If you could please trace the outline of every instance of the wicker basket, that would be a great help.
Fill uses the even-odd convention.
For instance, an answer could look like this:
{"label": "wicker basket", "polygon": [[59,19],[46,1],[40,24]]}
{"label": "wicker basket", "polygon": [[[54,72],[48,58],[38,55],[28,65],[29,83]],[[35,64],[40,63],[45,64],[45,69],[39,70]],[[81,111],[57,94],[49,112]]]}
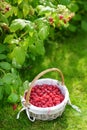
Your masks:
{"label": "wicker basket", "polygon": [[[64,77],[62,73],[59,69],[55,68],[52,68],[45,70],[38,74],[34,79],[29,85],[29,90],[25,90],[27,91],[26,99],[24,98],[25,96],[26,91],[24,94],[24,97],[21,97],[22,107],[23,105],[23,107],[19,113],[18,112],[17,118],[18,120],[21,111],[26,110],[26,113],[29,119],[29,120],[34,121],[36,120],[34,119],[45,120],[51,120],[55,119],[60,116],[61,116],[64,111],[65,107],[67,103],[71,105],[71,106],[79,111],[80,111],[77,107],[77,106],[72,105],[69,98],[69,93],[67,88],[64,84]],[[36,85],[41,85],[43,84],[54,85],[58,86],[58,87],[64,96],[64,100],[59,104],[55,106],[51,107],[44,108],[38,107],[35,106],[29,103],[29,100],[32,87]],[[40,77],[49,72],[51,72],[52,71],[56,71],[60,74],[62,81],[63,82],[60,82],[54,79],[48,78],[39,79]]]}

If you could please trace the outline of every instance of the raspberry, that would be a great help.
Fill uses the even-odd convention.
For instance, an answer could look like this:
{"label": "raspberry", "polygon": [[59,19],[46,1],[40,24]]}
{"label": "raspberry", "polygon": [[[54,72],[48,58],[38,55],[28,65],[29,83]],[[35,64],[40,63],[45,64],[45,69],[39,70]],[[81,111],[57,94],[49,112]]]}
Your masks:
{"label": "raspberry", "polygon": [[15,104],[12,106],[14,111],[15,110],[17,109],[17,104]]}
{"label": "raspberry", "polygon": [[63,19],[63,15],[60,15],[59,18],[61,21]]}
{"label": "raspberry", "polygon": [[9,11],[9,7],[4,8],[7,10],[5,11]]}
{"label": "raspberry", "polygon": [[[59,86],[53,85],[44,84],[42,85],[35,85],[32,89],[30,95],[30,103],[35,106],[44,108],[48,107],[52,107],[57,105],[61,103],[64,99],[64,95],[63,95],[58,87]],[[28,93],[25,93],[25,97],[24,97],[26,100],[26,94]]]}
{"label": "raspberry", "polygon": [[49,20],[50,24],[53,24],[54,21],[52,17],[50,17]]}

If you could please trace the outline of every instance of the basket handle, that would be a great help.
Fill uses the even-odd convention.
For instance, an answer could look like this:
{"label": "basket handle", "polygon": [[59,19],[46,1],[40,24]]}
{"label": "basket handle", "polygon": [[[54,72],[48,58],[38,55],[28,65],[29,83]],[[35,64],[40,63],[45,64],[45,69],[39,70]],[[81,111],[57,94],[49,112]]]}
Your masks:
{"label": "basket handle", "polygon": [[56,71],[59,72],[60,75],[62,80],[61,84],[64,85],[64,77],[61,71],[57,68],[50,68],[48,69],[47,69],[38,74],[33,80],[30,85],[26,96],[26,105],[29,105],[29,101],[31,90],[33,86],[36,81],[37,80],[42,76],[47,73],[52,71]]}

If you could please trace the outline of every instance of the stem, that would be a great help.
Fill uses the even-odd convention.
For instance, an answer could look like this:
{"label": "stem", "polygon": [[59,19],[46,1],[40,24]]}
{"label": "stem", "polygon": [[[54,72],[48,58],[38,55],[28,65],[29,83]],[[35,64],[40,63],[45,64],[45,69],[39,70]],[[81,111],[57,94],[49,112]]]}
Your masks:
{"label": "stem", "polygon": [[26,32],[22,34],[19,38],[20,39],[28,33],[28,31],[26,31]]}

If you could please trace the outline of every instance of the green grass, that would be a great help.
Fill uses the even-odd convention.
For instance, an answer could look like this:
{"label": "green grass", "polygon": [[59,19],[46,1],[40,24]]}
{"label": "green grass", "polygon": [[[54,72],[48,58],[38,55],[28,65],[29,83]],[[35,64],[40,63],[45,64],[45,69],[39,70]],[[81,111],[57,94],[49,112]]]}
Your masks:
{"label": "green grass", "polygon": [[[17,129],[15,130],[87,130],[87,34],[85,33],[86,34],[82,33],[84,34],[79,34],[73,37],[63,40],[62,43],[58,41],[54,42],[49,42],[48,46],[47,44],[47,49],[45,57],[42,60],[41,58],[41,63],[38,59],[37,61],[39,62],[33,64],[32,67],[29,71],[27,76],[24,78],[31,81],[38,73],[45,69],[53,67],[56,67],[60,69],[64,75],[65,81],[65,85],[66,85],[68,89],[70,94],[70,98],[73,104],[78,105],[82,112],[80,113],[77,112],[67,105],[64,112],[61,117],[58,117],[57,119],[50,121],[37,121],[37,120],[33,123],[29,121],[25,113],[26,112],[22,112],[19,120],[16,120],[16,116],[20,108],[20,103],[19,105],[17,109],[18,110],[13,111],[12,106],[8,104],[3,104],[5,103],[0,104],[0,130],[9,130],[9,129],[13,130]],[[60,76],[55,72],[52,72],[47,74],[43,77],[51,77],[55,79],[61,80]],[[31,74],[31,78],[30,76]]]}

